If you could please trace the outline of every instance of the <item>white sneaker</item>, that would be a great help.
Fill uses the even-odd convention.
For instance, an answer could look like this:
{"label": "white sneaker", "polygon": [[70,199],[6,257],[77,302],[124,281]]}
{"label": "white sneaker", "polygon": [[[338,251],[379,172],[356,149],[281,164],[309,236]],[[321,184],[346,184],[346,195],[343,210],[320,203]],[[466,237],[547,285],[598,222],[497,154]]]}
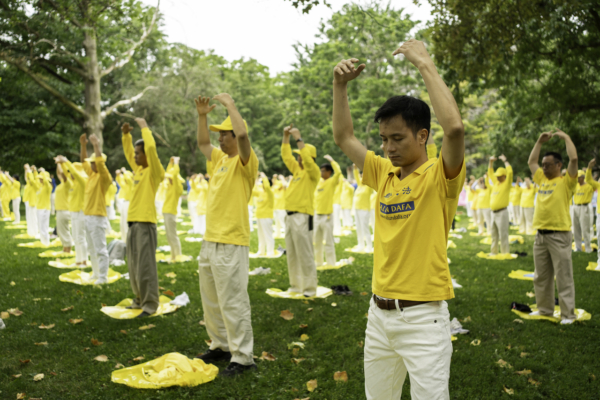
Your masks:
{"label": "white sneaker", "polygon": [[560,323],[562,325],[574,324],[572,323],[575,322],[571,319],[562,319]]}
{"label": "white sneaker", "polygon": [[531,316],[540,316],[540,312],[538,311],[534,311],[528,314]]}
{"label": "white sneaker", "polygon": [[368,248],[364,251],[368,253],[372,253],[374,252],[373,248]]}
{"label": "white sneaker", "polygon": [[108,282],[107,278],[101,278],[97,279],[94,283],[94,285],[100,285],[107,284]]}

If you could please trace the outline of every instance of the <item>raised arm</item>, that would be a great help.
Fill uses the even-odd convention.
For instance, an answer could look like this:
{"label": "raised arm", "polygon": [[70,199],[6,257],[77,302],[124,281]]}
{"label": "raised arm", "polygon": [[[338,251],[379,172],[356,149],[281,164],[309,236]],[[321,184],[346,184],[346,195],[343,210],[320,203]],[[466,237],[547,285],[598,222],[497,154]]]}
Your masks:
{"label": "raised arm", "polygon": [[508,180],[509,184],[512,184],[513,178],[513,171],[512,167],[508,161],[507,161],[506,157],[502,154],[503,155],[499,156],[499,159],[504,162],[507,173],[506,180],[507,182]]}
{"label": "raised arm", "polygon": [[549,141],[553,134],[549,132],[543,132],[539,137],[535,144],[529,157],[528,165],[533,176],[539,168],[539,158],[541,150],[543,144]]}
{"label": "raised arm", "polygon": [[87,145],[88,141],[85,133],[80,136],[80,162],[84,164],[86,157],[87,159]]}
{"label": "raised arm", "polygon": [[[282,159],[284,163],[288,169],[292,174],[296,173],[300,167],[297,161],[293,156],[290,143],[291,130],[294,128],[292,124],[289,126],[284,128],[282,143],[281,152]],[[298,144],[304,146],[303,142],[298,142]]]}
{"label": "raised arm", "polygon": [[600,182],[595,181],[593,178],[592,174],[592,170],[596,163],[595,159],[593,159],[589,162],[585,177],[585,181],[596,190],[600,190]]}
{"label": "raised arm", "polygon": [[75,181],[79,183],[83,186],[85,186],[85,180],[78,170],[77,170],[67,158],[63,156],[59,155],[56,159],[56,162],[61,164],[63,170],[63,172],[66,168],[72,175]]}
{"label": "raised arm", "polygon": [[488,177],[492,182],[493,186],[494,185],[498,184],[498,180],[494,172],[494,162],[498,159],[494,156],[492,156],[491,158],[490,156],[488,167]]}
{"label": "raised arm", "polygon": [[333,119],[332,123],[334,140],[337,146],[357,165],[362,169],[364,166],[367,150],[354,135],[353,124],[348,101],[347,86],[348,82],[358,77],[365,68],[365,64],[362,64],[357,67],[353,64],[360,62],[355,58],[340,61],[333,69]]}
{"label": "raised arm", "polygon": [[341,169],[338,163],[329,155],[325,155],[324,158],[325,159],[331,163],[333,171],[333,175],[329,178],[331,179],[339,182],[339,178],[341,177]]}
{"label": "raised arm", "polygon": [[444,134],[442,145],[442,155],[446,179],[452,179],[459,175],[464,161],[465,148],[464,137],[464,128],[459,109],[452,94],[440,76],[423,43],[416,40],[409,40],[396,50],[393,55],[402,54],[418,69],[422,76],[429,94],[433,109],[439,123],[442,127]]}
{"label": "raised arm", "polygon": [[95,134],[91,134],[90,138],[94,151],[96,168],[99,175],[102,181],[106,188],[110,185],[112,181],[112,177],[105,164],[105,160],[102,156],[102,153],[100,149],[99,141]]}
{"label": "raised arm", "polygon": [[233,129],[237,143],[239,157],[243,164],[246,165],[250,158],[252,150],[246,126],[241,115],[237,109],[233,100],[229,94],[225,93],[220,93],[212,99],[219,101],[224,106],[225,106],[231,119]]}
{"label": "raised arm", "polygon": [[144,151],[150,172],[156,183],[157,182],[163,182],[165,171],[157,154],[156,143],[153,136],[144,118],[136,118],[135,120],[141,129],[144,142]]}
{"label": "raised arm", "polygon": [[576,178],[578,171],[578,157],[576,148],[569,135],[564,132],[560,130],[556,130],[553,134],[553,136],[556,136],[565,141],[566,148],[569,159],[569,163],[567,169],[567,171],[572,178]]}
{"label": "raised arm", "polygon": [[209,105],[210,98],[199,96],[195,101],[198,117],[197,140],[199,148],[209,162],[211,159],[211,155],[213,147],[211,143],[208,127],[207,115],[217,106],[215,105]]}
{"label": "raised arm", "polygon": [[135,161],[135,151],[133,143],[133,139],[131,133],[133,129],[128,123],[124,123],[121,128],[122,132],[122,143],[124,154],[129,165],[131,169],[135,171],[138,166]]}

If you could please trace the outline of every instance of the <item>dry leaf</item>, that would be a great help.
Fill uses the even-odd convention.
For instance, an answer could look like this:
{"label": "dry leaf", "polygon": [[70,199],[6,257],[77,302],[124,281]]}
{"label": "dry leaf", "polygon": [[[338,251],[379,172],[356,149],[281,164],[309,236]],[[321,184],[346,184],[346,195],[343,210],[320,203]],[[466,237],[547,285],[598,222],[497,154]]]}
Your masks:
{"label": "dry leaf", "polygon": [[533,385],[536,386],[538,386],[542,383],[538,381],[537,381],[530,377],[529,379],[528,377],[528,382]]}
{"label": "dry leaf", "polygon": [[38,327],[40,329],[50,329],[54,328],[55,324],[45,325],[43,324]]}
{"label": "dry leaf", "polygon": [[505,368],[512,369],[512,366],[507,362],[501,359],[497,361],[497,363],[500,367]]}
{"label": "dry leaf", "polygon": [[205,340],[205,342],[209,347],[211,345],[212,341],[213,340],[208,339],[210,340]]}
{"label": "dry leaf", "polygon": [[18,378],[22,376],[22,374],[19,374],[15,375],[11,375],[15,378]]}
{"label": "dry leaf", "polygon": [[113,367],[116,369],[124,368],[124,365],[120,363],[118,363]]}
{"label": "dry leaf", "polygon": [[101,303],[101,307],[103,308],[108,306],[104,303]]}
{"label": "dry leaf", "polygon": [[474,339],[476,340],[473,340],[470,344],[474,346],[479,346],[481,343],[482,342],[478,339]]}
{"label": "dry leaf", "polygon": [[63,312],[69,311],[74,309],[74,306],[71,306],[61,309],[62,313]]}
{"label": "dry leaf", "polygon": [[13,281],[11,281],[10,284],[11,286],[15,286],[17,284]]}
{"label": "dry leaf", "polygon": [[505,348],[509,350],[513,347],[510,345],[510,344]]}
{"label": "dry leaf", "polygon": [[472,322],[472,320],[470,316],[467,317],[462,320],[463,323],[469,322]]}
{"label": "dry leaf", "polygon": [[276,283],[277,281],[277,279],[272,279],[270,280],[272,283]]}
{"label": "dry leaf", "polygon": [[338,371],[334,373],[334,380],[337,381],[347,382],[348,380],[347,372],[345,371],[339,372],[341,371]]}
{"label": "dry leaf", "polygon": [[301,341],[307,341],[309,338],[309,336],[305,334],[302,334],[300,338]]}
{"label": "dry leaf", "polygon": [[82,322],[84,320],[82,319],[69,319],[69,323],[74,324],[78,324]]}
{"label": "dry leaf", "polygon": [[520,319],[517,319],[513,320],[513,322],[523,324],[523,321]]}
{"label": "dry leaf", "polygon": [[364,346],[364,342],[363,341],[359,341],[358,344],[358,346],[362,348]]}
{"label": "dry leaf", "polygon": [[48,342],[41,342],[39,343],[35,343],[35,345],[40,346],[45,345],[43,346],[48,345]]}
{"label": "dry leaf", "polygon": [[521,371],[517,371],[514,373],[521,375],[528,375],[532,373],[532,371],[527,369],[525,369]]}
{"label": "dry leaf", "polygon": [[103,344],[103,342],[101,342],[96,339],[92,338],[91,341],[91,343],[95,346],[99,346]]}
{"label": "dry leaf", "polygon": [[535,297],[535,294],[532,292],[527,292],[526,295],[527,296],[531,298]]}
{"label": "dry leaf", "polygon": [[523,358],[527,357],[529,354],[530,353],[522,352],[521,351],[520,357]]}
{"label": "dry leaf", "polygon": [[159,286],[158,289],[161,290],[165,290],[165,288],[161,286]]}
{"label": "dry leaf", "polygon": [[170,273],[166,273],[165,276],[169,278],[175,278],[177,275],[173,272],[168,272]]}
{"label": "dry leaf", "polygon": [[199,323],[199,325],[204,326],[206,325],[204,320],[201,320]]}
{"label": "dry leaf", "polygon": [[11,315],[7,312],[3,312],[5,311],[1,312],[0,313],[0,318],[3,319],[8,319],[10,316]]}
{"label": "dry leaf", "polygon": [[361,292],[360,294],[364,296],[369,294],[367,293],[369,292]]}
{"label": "dry leaf", "polygon": [[292,350],[292,354],[295,356],[296,356],[300,353],[299,352],[300,349],[296,347],[297,348],[293,348]]}
{"label": "dry leaf", "polygon": [[176,279],[172,279],[171,282],[171,284],[174,284],[178,281]]}
{"label": "dry leaf", "polygon": [[25,359],[27,360],[19,360],[22,364],[26,364],[30,362],[32,360],[28,359]]}
{"label": "dry leaf", "polygon": [[17,308],[12,308],[14,309],[9,309],[7,310],[9,314],[16,316],[19,316],[23,314],[24,313]]}
{"label": "dry leaf", "polygon": [[93,359],[100,362],[106,362],[108,361],[108,357],[105,355],[100,355],[96,357]]}
{"label": "dry leaf", "polygon": [[140,361],[145,359],[145,358],[144,356],[140,356],[135,358],[134,357],[133,361]]}
{"label": "dry leaf", "polygon": [[120,333],[128,335],[126,334],[128,334],[126,330],[120,330]]}
{"label": "dry leaf", "polygon": [[315,379],[313,380],[311,380],[306,383],[308,391],[311,392],[312,392],[316,389],[318,385],[317,384],[317,380]]}
{"label": "dry leaf", "polygon": [[50,372],[51,375],[55,376],[59,375],[58,374],[54,372]]}
{"label": "dry leaf", "polygon": [[302,329],[309,327],[308,326],[307,324],[306,324],[302,324],[298,326]]}
{"label": "dry leaf", "polygon": [[16,399],[17,397],[17,400],[25,399],[26,395],[26,393],[18,393]]}
{"label": "dry leaf", "polygon": [[301,342],[292,342],[287,345],[289,350],[295,347],[304,348],[305,346],[305,344]]}
{"label": "dry leaf", "polygon": [[267,352],[263,351],[261,357],[259,357],[259,359],[269,361],[275,361],[276,359],[273,355]]}
{"label": "dry leaf", "polygon": [[162,292],[164,293],[162,294],[169,296],[173,296],[175,295],[174,292],[170,291],[172,290],[167,290]]}
{"label": "dry leaf", "polygon": [[291,359],[293,363],[297,364],[305,360],[305,358],[293,358]]}
{"label": "dry leaf", "polygon": [[333,307],[337,307],[337,304],[335,303],[331,303],[332,308]]}
{"label": "dry leaf", "polygon": [[514,389],[506,388],[508,387],[503,386],[505,392],[510,395],[514,395]]}
{"label": "dry leaf", "polygon": [[33,377],[33,380],[36,381],[42,381],[40,380],[44,379],[44,374],[42,373],[40,374],[38,374]]}
{"label": "dry leaf", "polygon": [[305,311],[308,312],[312,312],[313,310],[313,308],[309,308]]}
{"label": "dry leaf", "polygon": [[146,330],[154,328],[156,326],[153,324],[147,324],[149,325],[145,325],[138,328],[140,330]]}
{"label": "dry leaf", "polygon": [[91,350],[89,349],[91,348],[87,347],[82,350],[85,352]]}
{"label": "dry leaf", "polygon": [[281,310],[280,317],[281,317],[286,320],[291,320],[294,318],[294,314],[292,313],[288,310],[283,310],[282,312]]}

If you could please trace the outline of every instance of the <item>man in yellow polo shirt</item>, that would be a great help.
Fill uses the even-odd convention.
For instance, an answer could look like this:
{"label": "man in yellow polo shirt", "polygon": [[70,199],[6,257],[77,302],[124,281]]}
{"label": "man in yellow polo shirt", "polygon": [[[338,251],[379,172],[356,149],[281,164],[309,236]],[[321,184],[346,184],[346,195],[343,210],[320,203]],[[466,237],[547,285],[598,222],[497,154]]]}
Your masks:
{"label": "man in yellow polo shirt", "polygon": [[258,236],[258,254],[262,256],[271,256],[275,254],[273,232],[274,195],[269,180],[265,174],[261,172],[253,190],[254,194],[254,199],[256,206],[256,212]]}
{"label": "man in yellow polo shirt", "polygon": [[574,200],[573,211],[573,226],[574,238],[576,247],[575,251],[583,252],[582,245],[582,241],[584,244],[586,253],[592,253],[591,242],[590,215],[592,215],[591,202],[595,189],[593,186],[586,183],[585,178],[586,173],[581,170],[578,170],[578,182],[573,199]]}
{"label": "man in yellow polo shirt", "polygon": [[86,186],[89,179],[83,168],[83,164],[79,162],[71,163],[65,157],[59,156],[56,160],[61,166],[64,171],[69,171],[68,179],[70,183],[71,188],[69,192],[69,209],[71,217],[71,223],[73,239],[75,244],[75,253],[76,265],[80,266],[87,265],[88,255],[88,247],[86,239],[86,229],[84,213],[84,205]]}
{"label": "man in yellow polo shirt", "polygon": [[364,251],[370,254],[373,250],[373,246],[371,234],[369,227],[369,223],[371,203],[370,198],[373,191],[368,185],[363,184],[359,169],[354,164],[353,169],[354,177],[358,187],[354,193],[354,202],[355,214],[356,230],[358,243],[356,250],[360,252]]}
{"label": "man in yellow polo shirt", "polygon": [[133,184],[132,195],[128,211],[128,223],[129,227],[126,242],[126,253],[131,287],[135,297],[130,308],[143,310],[137,317],[141,318],[154,314],[158,308],[159,302],[158,275],[156,261],[157,235],[157,213],[154,200],[159,186],[163,180],[165,172],[157,153],[155,140],[144,118],[135,118],[136,122],[141,129],[142,139],[136,141],[134,145],[131,133],[133,129],[127,122],[122,127],[122,143],[124,154],[133,173]]}
{"label": "man in yellow polo shirt", "polygon": [[[491,229],[492,237],[492,241],[490,254],[494,255],[498,254],[498,243],[500,240],[500,253],[509,254],[509,214],[507,209],[509,205],[509,199],[513,176],[513,171],[505,156],[501,154],[498,158],[494,156],[490,158],[488,170],[488,177],[492,181],[490,202],[490,206],[492,213]],[[504,162],[505,167],[500,167],[494,173],[493,164],[498,159]]]}
{"label": "man in yellow polo shirt", "polygon": [[[600,191],[600,182],[594,180],[592,174],[592,170],[596,164],[596,160],[592,159],[589,163],[586,171],[585,178],[586,183],[594,188],[595,190]],[[600,203],[596,210],[596,233],[597,237],[600,237]],[[600,251],[598,251],[598,265],[600,265]]]}
{"label": "man in yellow polo shirt", "polygon": [[520,233],[531,235],[533,234],[533,227],[534,205],[535,197],[537,193],[537,188],[527,176],[525,179],[525,188],[522,189],[521,201],[520,205],[522,214],[521,219]]}
{"label": "man in yellow polo shirt", "polygon": [[[577,151],[570,137],[559,129],[555,131],[542,133],[538,139],[530,155],[528,163],[534,177],[534,181],[539,187],[534,215],[533,227],[537,230],[533,251],[535,268],[534,279],[535,298],[538,310],[531,314],[538,315],[552,316],[555,308],[555,294],[554,283],[556,278],[556,283],[561,314],[561,324],[571,324],[575,319],[575,293],[572,263],[572,242],[571,221],[569,210],[569,206],[577,185],[577,172],[578,168]],[[569,161],[566,174],[561,177],[562,159],[560,153],[546,152],[542,159],[542,168],[540,168],[538,162],[542,144],[547,142],[553,137],[557,137],[565,142]]]}
{"label": "man in yellow polo shirt", "polygon": [[480,178],[478,183],[477,204],[476,202],[479,228],[478,235],[491,234],[492,218],[492,213],[490,207],[491,193],[491,189],[486,173],[484,177]]}
{"label": "man in yellow polo shirt", "polygon": [[321,178],[317,186],[315,194],[315,204],[316,204],[314,228],[315,260],[317,266],[323,266],[323,255],[324,251],[323,246],[323,242],[325,239],[325,258],[327,265],[335,266],[337,261],[336,256],[334,238],[334,220],[333,208],[334,194],[343,178],[339,164],[328,154],[323,157],[330,162],[320,165]]}
{"label": "man in yellow polo shirt", "polygon": [[36,208],[38,227],[40,237],[40,241],[44,246],[48,246],[50,242],[48,232],[50,219],[52,186],[51,179],[48,172],[40,168],[39,172],[36,170],[26,169],[28,177],[36,194],[35,193],[37,199]]}
{"label": "man in yellow polo shirt", "polygon": [[[315,296],[317,288],[317,274],[314,257],[313,238],[314,193],[321,177],[319,168],[315,162],[317,155],[316,149],[313,145],[305,144],[298,129],[290,125],[284,129],[281,151],[282,158],[289,171],[294,175],[286,192],[286,250],[290,287],[288,291],[303,294],[307,297]],[[290,135],[295,139],[298,149],[293,152],[298,154],[298,158],[294,159],[290,144]]]}
{"label": "man in yellow polo shirt", "polygon": [[429,93],[435,114],[444,132],[440,158],[427,160],[426,144],[430,129],[431,112],[427,103],[409,96],[395,96],[387,100],[376,112],[375,117],[388,159],[382,159],[366,149],[355,136],[348,102],[347,83],[359,75],[366,65],[355,66],[357,59],[342,60],[334,69],[333,94],[333,131],[335,143],[363,172],[363,183],[377,191],[379,206],[376,218],[373,278],[373,292],[366,332],[364,364],[366,399],[399,399],[407,372],[411,381],[411,398],[416,399],[444,399],[450,398],[448,384],[452,351],[449,315],[446,301],[454,297],[453,287],[446,256],[447,239],[465,177],[464,148],[464,130],[460,113],[451,93],[439,75],[422,42],[410,39],[392,54],[399,53],[419,69]]}
{"label": "man in yellow polo shirt", "polygon": [[60,183],[55,190],[56,229],[63,246],[63,253],[70,253],[73,243],[70,226],[71,220],[71,215],[69,211],[69,197],[72,187],[71,188],[72,183],[68,179],[57,157],[55,160],[57,164],[56,173]]}
{"label": "man in yellow polo shirt", "polygon": [[209,350],[198,357],[208,363],[219,361],[231,361],[226,369],[220,371],[220,375],[228,377],[237,375],[257,368],[253,360],[253,336],[248,286],[250,230],[248,212],[248,204],[258,173],[258,159],[251,146],[246,123],[242,118],[229,94],[224,93],[213,97],[226,108],[229,116],[221,125],[210,125],[210,130],[218,132],[220,149],[211,144],[206,115],[217,106],[209,104],[210,98],[200,97],[195,100],[198,114],[198,147],[212,165],[213,170],[208,188],[206,220],[206,230],[199,257],[199,281],[206,328],[211,341]]}

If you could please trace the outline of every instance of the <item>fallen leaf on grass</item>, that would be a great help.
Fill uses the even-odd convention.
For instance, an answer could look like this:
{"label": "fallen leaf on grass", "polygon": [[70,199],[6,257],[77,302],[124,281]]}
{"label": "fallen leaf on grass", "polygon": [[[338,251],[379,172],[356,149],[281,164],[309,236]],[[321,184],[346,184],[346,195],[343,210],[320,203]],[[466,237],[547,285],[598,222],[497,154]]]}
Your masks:
{"label": "fallen leaf on grass", "polygon": [[120,333],[128,335],[126,334],[128,334],[126,330],[120,330]]}
{"label": "fallen leaf on grass", "polygon": [[18,393],[16,398],[18,399],[16,400],[20,400],[25,399],[26,395],[26,393]]}
{"label": "fallen leaf on grass", "polygon": [[22,376],[22,374],[19,374],[15,375],[11,375],[15,378],[18,378]]}
{"label": "fallen leaf on grass", "polygon": [[288,310],[283,310],[282,312],[281,310],[280,317],[281,317],[286,320],[291,320],[294,318],[294,314],[292,313]]}
{"label": "fallen leaf on grass", "polygon": [[500,367],[505,368],[512,369],[512,366],[507,362],[501,359],[497,361],[497,363]]}
{"label": "fallen leaf on grass", "polygon": [[529,354],[530,353],[522,352],[521,351],[520,357],[523,358],[527,357]]}
{"label": "fallen leaf on grass", "polygon": [[369,292],[361,292],[360,294],[364,296],[369,294],[367,293]]}
{"label": "fallen leaf on grass", "polygon": [[35,343],[35,345],[40,346],[45,345],[43,346],[48,345],[48,342],[41,342],[39,343]]}
{"label": "fallen leaf on grass", "polygon": [[59,375],[58,374],[54,372],[50,372],[51,375],[55,376]]}
{"label": "fallen leaf on grass", "polygon": [[523,320],[519,319],[515,319],[514,321],[513,319],[513,322],[523,324]]}
{"label": "fallen leaf on grass", "polygon": [[178,281],[176,279],[172,279],[171,282],[171,284],[174,284]]}
{"label": "fallen leaf on grass", "polygon": [[205,342],[209,347],[211,345],[212,341],[213,340],[208,339],[210,340],[205,340]]}
{"label": "fallen leaf on grass", "polygon": [[275,283],[277,282],[277,279],[271,279],[270,282]]}
{"label": "fallen leaf on grass", "polygon": [[82,319],[69,319],[69,323],[74,324],[78,324],[82,322],[84,320]]}
{"label": "fallen leaf on grass", "polygon": [[275,361],[276,359],[273,355],[267,352],[263,351],[261,357],[259,357],[259,359],[269,361]]}
{"label": "fallen leaf on grass", "polygon": [[138,328],[140,330],[146,330],[154,328],[156,326],[153,324],[147,324],[149,325],[145,325]]}
{"label": "fallen leaf on grass", "polygon": [[82,350],[85,352],[91,350],[89,349],[91,348],[87,347]]}
{"label": "fallen leaf on grass", "polygon": [[307,341],[309,338],[309,336],[305,334],[302,334],[300,338],[301,341]]}
{"label": "fallen leaf on grass", "polygon": [[124,368],[124,365],[120,363],[118,363],[113,367],[116,369]]}
{"label": "fallen leaf on grass", "polygon": [[359,341],[358,344],[358,346],[362,348],[364,346],[364,342],[363,341]]}
{"label": "fallen leaf on grass", "polygon": [[514,389],[507,388],[506,386],[503,386],[505,392],[510,395],[514,395]]}
{"label": "fallen leaf on grass", "polygon": [[40,381],[44,379],[44,374],[42,373],[40,374],[38,374],[33,377],[33,380],[36,381]]}
{"label": "fallen leaf on grass", "polygon": [[93,359],[100,362],[106,362],[108,361],[108,357],[105,355],[100,355],[96,357]]}
{"label": "fallen leaf on grass", "polygon": [[69,311],[74,309],[74,306],[71,306],[61,309],[62,313],[63,312]]}
{"label": "fallen leaf on grass", "polygon": [[470,344],[474,346],[479,346],[481,343],[482,342],[478,339],[474,339],[476,340],[473,340]]}
{"label": "fallen leaf on grass", "polygon": [[10,284],[11,286],[15,286],[17,284],[13,281],[11,281]]}
{"label": "fallen leaf on grass", "polygon": [[169,296],[173,296],[175,295],[174,292],[170,291],[172,290],[167,290],[162,292],[164,293],[162,294]]}
{"label": "fallen leaf on grass", "polygon": [[347,382],[348,380],[347,372],[345,371],[339,372],[341,371],[338,371],[334,373],[334,380],[337,381]]}
{"label": "fallen leaf on grass", "polygon": [[472,320],[470,316],[467,317],[462,320],[463,323],[469,322],[472,322]]}
{"label": "fallen leaf on grass", "polygon": [[145,359],[145,358],[144,356],[140,356],[135,358],[134,357],[133,361],[140,361]]}
{"label": "fallen leaf on grass", "polygon": [[537,381],[530,377],[529,379],[528,377],[528,382],[533,385],[536,386],[538,386],[542,383],[538,381]]}
{"label": "fallen leaf on grass", "polygon": [[527,296],[531,298],[535,297],[535,294],[532,292],[527,292],[526,295]]}
{"label": "fallen leaf on grass", "polygon": [[513,347],[510,345],[510,344],[505,348],[509,350]]}
{"label": "fallen leaf on grass", "polygon": [[173,272],[168,272],[170,273],[166,273],[165,276],[169,278],[176,278],[177,275]]}
{"label": "fallen leaf on grass", "polygon": [[532,371],[527,369],[523,369],[525,370],[519,371],[514,372],[519,375],[528,375],[532,373]]}
{"label": "fallen leaf on grass", "polygon": [[307,324],[306,324],[302,324],[298,326],[302,329],[309,327],[308,326]]}
{"label": "fallen leaf on grass", "polygon": [[32,360],[28,359],[25,359],[27,360],[19,360],[22,364],[26,364],[30,362]]}
{"label": "fallen leaf on grass", "polygon": [[291,361],[296,364],[298,364],[306,359],[304,358],[292,358]]}
{"label": "fallen leaf on grass", "polygon": [[24,313],[17,308],[12,308],[14,309],[9,309],[7,310],[9,314],[16,316],[19,316],[23,314]]}
{"label": "fallen leaf on grass", "polygon": [[309,392],[313,392],[317,387],[317,380],[315,379],[313,380],[311,380],[306,383],[307,387],[307,389]]}
{"label": "fallen leaf on grass", "polygon": [[54,328],[55,324],[46,325],[42,324],[37,328],[42,329],[50,329]]}
{"label": "fallen leaf on grass", "polygon": [[11,315],[7,312],[3,312],[5,311],[1,312],[0,313],[0,318],[3,319],[8,319],[10,316]]}
{"label": "fallen leaf on grass", "polygon": [[207,325],[206,324],[204,320],[200,320],[202,321],[199,321],[199,325],[203,326]]}
{"label": "fallen leaf on grass", "polygon": [[292,342],[287,345],[289,350],[295,347],[304,348],[305,346],[305,344],[301,342]]}
{"label": "fallen leaf on grass", "polygon": [[333,307],[337,307],[337,304],[335,303],[331,303],[332,308]]}
{"label": "fallen leaf on grass", "polygon": [[308,312],[312,312],[313,310],[313,308],[309,308],[305,311]]}
{"label": "fallen leaf on grass", "polygon": [[91,341],[91,343],[95,346],[99,346],[103,344],[103,342],[101,342],[96,339],[92,338]]}

